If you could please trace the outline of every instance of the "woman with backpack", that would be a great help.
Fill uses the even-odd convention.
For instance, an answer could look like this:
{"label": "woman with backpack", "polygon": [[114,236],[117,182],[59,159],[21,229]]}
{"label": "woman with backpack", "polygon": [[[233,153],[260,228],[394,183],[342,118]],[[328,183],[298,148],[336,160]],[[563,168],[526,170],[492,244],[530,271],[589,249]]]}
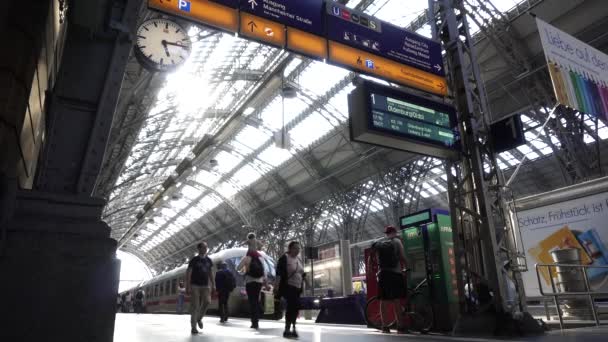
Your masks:
{"label": "woman with backpack", "polygon": [[305,278],[304,268],[301,260],[298,256],[301,248],[300,243],[296,241],[291,241],[288,246],[288,251],[278,260],[277,269],[277,275],[276,282],[274,287],[275,291],[275,298],[283,297],[286,301],[286,321],[283,337],[288,338],[299,338],[295,327],[300,304],[300,298],[303,288],[303,282]]}
{"label": "woman with backpack", "polygon": [[266,280],[265,274],[265,270],[263,266],[263,256],[258,252],[259,246],[258,242],[254,233],[250,233],[247,237],[247,242],[248,250],[246,256],[242,259],[237,268],[240,273],[245,274],[246,291],[250,308],[252,327],[252,329],[259,329],[259,317],[261,316],[262,310],[260,302],[260,295],[262,287]]}

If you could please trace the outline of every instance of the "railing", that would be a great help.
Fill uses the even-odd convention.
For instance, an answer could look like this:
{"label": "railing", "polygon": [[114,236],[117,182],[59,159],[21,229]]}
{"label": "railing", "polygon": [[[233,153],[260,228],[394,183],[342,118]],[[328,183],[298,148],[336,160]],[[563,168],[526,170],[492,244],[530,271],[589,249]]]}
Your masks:
{"label": "railing", "polygon": [[[594,300],[594,296],[603,296],[608,295],[608,292],[592,291],[587,274],[587,269],[608,269],[608,266],[595,266],[572,264],[535,264],[537,278],[541,295],[548,297],[553,297],[560,323],[560,329],[563,329],[564,324],[559,302],[559,297],[568,297],[583,296],[588,298],[594,320],[597,326],[601,325],[599,319]],[[559,268],[557,267],[563,268],[582,269],[583,277],[585,287],[585,291],[580,292],[574,291],[558,291],[556,286],[551,268]],[[552,290],[552,292],[545,292],[542,283],[540,273],[540,268],[545,268],[548,272]]]}

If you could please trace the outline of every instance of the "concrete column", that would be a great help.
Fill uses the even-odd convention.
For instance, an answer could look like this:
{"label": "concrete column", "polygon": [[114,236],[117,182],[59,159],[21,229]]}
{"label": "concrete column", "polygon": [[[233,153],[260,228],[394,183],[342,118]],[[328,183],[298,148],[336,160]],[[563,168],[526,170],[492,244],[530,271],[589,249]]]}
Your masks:
{"label": "concrete column", "polygon": [[352,286],[352,261],[350,245],[350,240],[340,240],[340,255],[342,266],[341,271],[343,296],[351,295],[353,291]]}

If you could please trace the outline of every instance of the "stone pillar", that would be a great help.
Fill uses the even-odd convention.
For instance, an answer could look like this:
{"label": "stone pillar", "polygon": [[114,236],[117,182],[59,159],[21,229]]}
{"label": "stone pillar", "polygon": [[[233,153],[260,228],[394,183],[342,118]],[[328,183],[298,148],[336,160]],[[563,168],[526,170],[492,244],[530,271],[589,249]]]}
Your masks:
{"label": "stone pillar", "polygon": [[[132,37],[143,0],[30,0],[26,1],[0,1],[0,23],[4,41],[0,58],[0,280],[0,341],[111,342],[113,338],[120,264],[116,258],[116,241],[110,238],[110,227],[100,219],[105,200],[93,198],[93,190],[103,156],[126,64],[133,44]],[[45,139],[42,145],[26,154],[22,132],[28,121],[32,121],[30,113],[32,84],[37,74],[48,76],[48,91],[40,108],[45,107]],[[44,50],[39,40],[43,39],[49,13],[66,4],[70,4],[67,14],[68,22],[65,37],[58,42],[63,48],[52,52],[59,65],[53,72],[41,68],[39,62]],[[31,171],[28,178],[35,189],[25,190],[27,182],[20,182],[22,186],[18,190],[17,179],[33,165],[24,163],[24,155],[39,161],[35,183]]]}
{"label": "stone pillar", "polygon": [[8,178],[12,182],[16,182],[18,163],[22,157],[22,146],[20,146],[20,138],[28,105],[28,101],[40,53],[45,25],[49,11],[50,0],[34,0],[26,2],[6,1],[0,2],[0,32],[2,32],[2,40],[0,58],[0,177]]}
{"label": "stone pillar", "polygon": [[2,277],[0,285],[2,328],[0,332],[0,341],[51,341],[70,342],[74,341],[103,342],[113,341],[114,323],[119,275],[119,261],[115,258],[116,241],[109,238],[110,228],[99,219],[105,201],[91,198],[23,191],[18,194],[14,214],[7,225],[8,231],[4,255],[0,257],[0,270]]}

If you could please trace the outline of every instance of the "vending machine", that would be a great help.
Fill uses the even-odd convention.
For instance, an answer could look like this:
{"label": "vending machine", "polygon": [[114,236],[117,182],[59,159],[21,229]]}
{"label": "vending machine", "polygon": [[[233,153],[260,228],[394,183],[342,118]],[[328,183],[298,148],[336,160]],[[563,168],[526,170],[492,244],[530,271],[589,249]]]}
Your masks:
{"label": "vending machine", "polygon": [[459,297],[457,283],[451,219],[449,212],[441,209],[427,209],[419,212],[401,217],[400,222],[404,247],[408,264],[407,268],[411,269],[408,275],[407,283],[409,288],[414,287],[426,278],[429,286],[422,287],[426,299],[433,305],[434,317],[434,330],[443,331],[450,331],[457,318]]}

